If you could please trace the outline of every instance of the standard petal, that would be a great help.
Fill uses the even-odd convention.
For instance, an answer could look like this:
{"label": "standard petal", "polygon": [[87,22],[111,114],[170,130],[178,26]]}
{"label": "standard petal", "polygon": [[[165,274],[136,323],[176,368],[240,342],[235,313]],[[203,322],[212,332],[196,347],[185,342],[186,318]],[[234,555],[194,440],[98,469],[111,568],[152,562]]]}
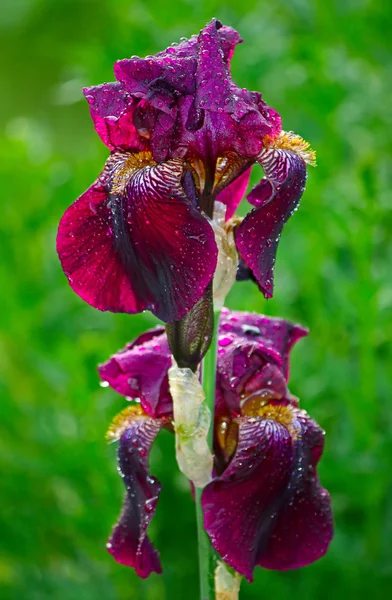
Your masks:
{"label": "standard petal", "polygon": [[[267,360],[272,361],[280,367],[287,381],[289,373],[289,355],[295,343],[303,337],[307,336],[310,331],[300,325],[288,321],[284,319],[266,316],[255,313],[250,313],[238,311],[230,311],[224,307],[220,319],[220,334],[225,337],[218,356],[224,361],[226,353],[229,359],[233,354],[230,345],[226,343],[234,336],[234,342],[239,343],[244,350],[244,354],[250,358],[253,353],[263,355]],[[240,377],[243,373],[236,373],[235,377]]]}
{"label": "standard petal", "polygon": [[198,64],[196,74],[196,87],[195,104],[197,108],[205,109],[210,111],[227,112],[232,112],[233,108],[234,98],[230,92],[231,77],[228,65],[224,58],[224,54],[222,50],[222,42],[218,32],[222,26],[220,22],[216,20],[212,20],[200,33],[198,40]]}
{"label": "standard petal", "polygon": [[306,414],[291,407],[275,405],[271,408],[267,407],[264,416],[238,419],[239,429],[237,450],[231,462],[221,476],[216,478],[205,488],[202,498],[205,527],[216,550],[227,563],[251,581],[253,577],[253,568],[257,565],[280,570],[304,566],[318,559],[325,553],[332,538],[332,517],[328,494],[319,484],[315,470],[322,450],[322,432]]}
{"label": "standard petal", "polygon": [[158,165],[135,168],[139,160],[136,155],[126,155],[119,161],[111,159],[118,171],[113,193],[108,193],[102,183],[95,184],[67,210],[60,223],[57,246],[62,265],[73,289],[85,300],[100,310],[133,313],[148,309],[164,321],[171,322],[182,318],[198,300],[211,280],[216,266],[217,252],[213,231],[207,220],[190,203],[181,187],[182,161],[174,160]]}
{"label": "standard petal", "polygon": [[123,88],[120,83],[116,82],[85,88],[84,89],[84,94],[90,106],[90,111],[94,124],[96,130],[101,139],[111,150],[118,149],[138,151],[147,149],[147,141],[140,136],[133,123],[133,117],[135,109],[135,104]]}
{"label": "standard petal", "polygon": [[275,149],[271,148],[263,151],[260,162],[264,168],[266,177],[250,194],[250,201],[260,206],[250,212],[236,230],[236,242],[240,255],[252,270],[261,289],[266,298],[272,297],[273,291],[273,272],[276,252],[282,229],[284,225],[296,209],[305,188],[307,174],[305,162],[302,157],[290,151]]}
{"label": "standard petal", "polygon": [[158,328],[144,334],[111,357],[107,362],[99,366],[98,369],[101,379],[108,382],[113,389],[131,399],[140,399],[142,408],[146,414],[154,418],[172,414],[172,402],[169,390],[167,372],[171,365],[171,354],[163,328]]}
{"label": "standard petal", "polygon": [[[254,313],[247,313],[223,309],[221,314],[218,343],[218,381],[227,407],[231,415],[238,415],[240,411],[240,400],[242,396],[253,394],[268,388],[274,397],[281,397],[287,381],[289,372],[289,354],[294,344],[309,332],[305,328],[282,319],[274,318]],[[266,369],[267,365],[271,365],[271,369]],[[265,383],[270,380],[269,385]]]}
{"label": "standard petal", "polygon": [[134,420],[122,436],[119,443],[118,454],[119,471],[124,480],[126,492],[123,508],[118,522],[114,528],[107,545],[108,550],[118,563],[133,567],[138,575],[144,579],[152,572],[162,573],[158,554],[147,536],[147,529],[154,514],[160,491],[161,485],[158,480],[150,475],[148,465],[148,458],[152,443],[163,425],[163,421],[141,417]]}

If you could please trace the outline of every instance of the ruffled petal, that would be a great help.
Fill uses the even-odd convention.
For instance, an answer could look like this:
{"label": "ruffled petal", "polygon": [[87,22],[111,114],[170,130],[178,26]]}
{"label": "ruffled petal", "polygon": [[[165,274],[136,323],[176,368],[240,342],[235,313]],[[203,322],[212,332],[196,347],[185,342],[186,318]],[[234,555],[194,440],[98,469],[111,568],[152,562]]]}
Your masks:
{"label": "ruffled petal", "polygon": [[169,389],[167,373],[171,365],[171,354],[163,328],[158,328],[144,334],[115,354],[105,363],[97,367],[102,380],[108,382],[113,389],[131,399],[140,399],[142,408],[146,414],[154,418],[172,414],[172,401]]}
{"label": "ruffled petal", "polygon": [[230,72],[221,47],[221,39],[218,32],[221,27],[221,23],[213,19],[200,33],[198,39],[198,62],[196,74],[196,84],[195,107],[211,111],[226,112],[233,112],[234,97],[231,94],[230,86],[231,82]]}
{"label": "ruffled petal", "polygon": [[325,553],[332,538],[332,517],[328,493],[319,485],[315,469],[322,450],[322,432],[306,414],[291,407],[277,406],[264,416],[238,419],[239,430],[237,451],[229,465],[220,477],[216,477],[204,490],[202,500],[204,515],[204,524],[215,549],[228,564],[251,581],[253,577],[253,568],[258,565],[273,569],[286,569],[304,566],[318,559]]}
{"label": "ruffled petal", "polygon": [[[135,156],[125,154],[111,158],[103,176],[105,183],[97,182],[67,210],[60,223],[57,241],[57,248],[63,268],[73,289],[86,301],[100,310],[134,313],[148,309],[167,323],[178,320],[187,313],[202,295],[216,268],[217,252],[213,231],[207,220],[191,204],[181,187],[182,161],[174,160],[159,165],[134,168],[139,159]],[[116,174],[111,194],[107,190],[108,172],[114,168]]]}
{"label": "ruffled petal", "polygon": [[122,436],[119,443],[118,454],[119,471],[124,480],[126,491],[123,508],[118,522],[114,528],[107,545],[108,550],[118,563],[133,567],[140,577],[145,578],[152,572],[162,573],[158,552],[154,548],[147,535],[147,529],[154,514],[160,491],[162,486],[157,479],[149,474],[148,457],[153,441],[163,425],[163,421],[140,417],[134,420]]}
{"label": "ruffled petal", "polygon": [[225,400],[227,410],[232,416],[240,414],[241,410],[240,400],[244,395],[248,396],[262,390],[268,389],[271,397],[282,398],[289,373],[289,354],[294,344],[308,333],[307,329],[284,320],[256,314],[234,311],[223,309],[221,314],[218,343],[218,383]]}
{"label": "ruffled petal", "polygon": [[249,197],[250,202],[259,207],[250,212],[236,230],[236,242],[240,255],[252,270],[261,289],[266,298],[272,297],[273,291],[273,272],[276,252],[282,229],[284,225],[296,209],[305,188],[307,174],[306,165],[302,157],[290,151],[271,148],[263,151],[259,160],[265,171],[265,178],[254,188]]}
{"label": "ruffled petal", "polygon": [[[307,336],[310,331],[300,325],[281,319],[258,314],[238,311],[230,311],[224,307],[221,314],[219,332],[221,336],[221,342],[218,357],[220,367],[223,372],[226,359],[233,360],[239,351],[233,352],[232,342],[242,350],[241,354],[251,359],[253,353],[261,355],[268,361],[272,361],[280,367],[287,380],[289,375],[289,355],[295,343],[303,337]],[[245,360],[243,367],[231,372],[230,377],[236,377],[241,378],[251,364]]]}
{"label": "ruffled petal", "polygon": [[146,150],[148,147],[147,141],[140,136],[134,125],[133,120],[135,109],[135,103],[129,96],[119,83],[108,83],[83,89],[86,98],[90,106],[90,111],[94,124],[96,130],[101,139],[111,150],[118,149],[137,151]]}

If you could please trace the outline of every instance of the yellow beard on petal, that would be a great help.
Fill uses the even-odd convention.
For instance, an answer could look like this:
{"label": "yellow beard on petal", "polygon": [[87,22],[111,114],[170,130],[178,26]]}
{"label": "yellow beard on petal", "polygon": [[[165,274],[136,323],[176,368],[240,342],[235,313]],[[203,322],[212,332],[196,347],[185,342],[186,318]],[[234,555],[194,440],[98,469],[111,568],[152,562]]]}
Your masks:
{"label": "yellow beard on petal", "polygon": [[110,156],[105,165],[105,172],[111,176],[112,183],[111,190],[112,193],[122,193],[128,181],[130,176],[138,170],[150,166],[154,166],[158,163],[154,161],[150,152],[140,152],[135,154],[117,152]]}
{"label": "yellow beard on petal", "polygon": [[279,423],[287,429],[291,436],[293,441],[295,441],[300,438],[301,429],[296,417],[295,409],[291,405],[273,404],[268,403],[259,407],[255,414],[251,416],[262,418],[264,420],[272,420]]}
{"label": "yellow beard on petal", "polygon": [[264,147],[266,148],[286,150],[300,156],[305,162],[311,166],[316,166],[316,152],[310,148],[310,144],[300,136],[292,132],[286,132],[282,130],[278,136],[274,138],[266,135],[264,139]]}
{"label": "yellow beard on petal", "polygon": [[104,438],[109,442],[114,442],[119,440],[124,432],[129,426],[133,421],[143,418],[148,418],[148,415],[145,413],[140,404],[134,404],[127,407],[117,414],[113,420]]}

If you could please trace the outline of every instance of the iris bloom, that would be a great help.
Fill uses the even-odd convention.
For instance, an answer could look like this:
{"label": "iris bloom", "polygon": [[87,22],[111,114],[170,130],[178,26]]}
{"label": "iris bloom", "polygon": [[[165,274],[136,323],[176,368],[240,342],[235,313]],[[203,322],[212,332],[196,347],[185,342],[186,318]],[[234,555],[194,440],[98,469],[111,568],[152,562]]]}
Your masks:
{"label": "iris bloom", "polygon": [[84,89],[96,131],[111,153],[98,179],[64,214],[59,227],[57,246],[62,266],[74,291],[87,302],[98,309],[116,312],[136,313],[148,309],[167,323],[180,320],[202,297],[212,280],[216,268],[218,251],[210,221],[214,215],[214,203],[216,199],[226,205],[226,220],[231,219],[247,187],[251,166],[258,162],[263,168],[265,176],[247,198],[254,208],[240,224],[238,219],[227,226],[230,231],[234,229],[239,261],[247,266],[266,297],[272,296],[272,273],[276,249],[282,227],[299,203],[306,181],[306,162],[312,163],[314,156],[306,142],[294,134],[282,132],[280,115],[262,100],[261,94],[237,86],[230,76],[230,61],[236,45],[242,41],[236,31],[214,19],[197,35],[146,59],[135,57],[118,61],[113,68],[118,81]]}
{"label": "iris bloom", "polygon": [[[332,518],[329,495],[319,484],[316,469],[323,450],[323,431],[298,405],[298,401],[287,389],[289,351],[294,343],[308,332],[302,328],[285,321],[248,313],[230,312],[224,308],[220,322],[214,433],[215,460],[213,477],[203,491],[202,500],[205,528],[215,549],[226,563],[251,581],[255,565],[280,570],[301,567],[313,562],[326,552],[332,536]],[[123,509],[108,544],[109,551],[119,563],[134,567],[139,576],[146,577],[153,571],[161,572],[159,556],[147,536],[147,528],[154,514],[161,485],[149,472],[149,451],[161,428],[172,429],[172,407],[167,372],[171,365],[171,356],[164,329],[157,328],[142,335],[99,367],[100,377],[128,399],[137,400],[118,415],[108,432],[108,440],[119,441],[118,452],[119,470],[127,489]]]}

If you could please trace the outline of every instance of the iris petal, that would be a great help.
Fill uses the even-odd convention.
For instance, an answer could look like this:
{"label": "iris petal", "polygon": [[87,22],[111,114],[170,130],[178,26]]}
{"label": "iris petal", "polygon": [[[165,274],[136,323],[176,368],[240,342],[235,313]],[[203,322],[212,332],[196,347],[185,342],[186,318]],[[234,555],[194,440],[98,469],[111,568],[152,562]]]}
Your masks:
{"label": "iris petal", "polygon": [[148,458],[152,443],[163,425],[163,421],[141,417],[132,423],[120,439],[118,453],[119,470],[127,490],[122,511],[118,523],[114,528],[107,545],[108,550],[118,563],[133,567],[138,575],[144,579],[152,572],[162,573],[158,554],[147,536],[147,529],[154,514],[160,491],[162,486],[157,479],[149,474],[148,463]]}
{"label": "iris petal", "polygon": [[101,379],[108,382],[113,389],[129,398],[140,399],[143,411],[153,418],[172,413],[172,402],[169,390],[167,372],[171,365],[171,354],[163,328],[158,328],[148,333],[151,335],[144,334],[111,357],[107,362],[98,367]]}
{"label": "iris petal", "polygon": [[276,252],[282,229],[284,225],[297,207],[304,190],[307,175],[306,170],[306,165],[302,157],[290,151],[271,148],[263,151],[260,162],[264,169],[266,177],[253,189],[249,196],[249,201],[258,207],[250,212],[236,230],[236,242],[240,255],[252,270],[259,285],[266,298],[272,297],[273,291],[273,272]]}
{"label": "iris petal", "polygon": [[320,487],[315,470],[322,451],[322,431],[305,413],[291,407],[283,407],[293,412],[294,417],[291,426],[276,419],[258,417],[238,419],[239,433],[237,449],[232,461],[220,477],[215,478],[204,490],[202,498],[205,527],[216,550],[227,563],[251,581],[253,568],[257,565],[280,570],[304,566],[319,558],[326,552],[332,536],[332,519],[329,497],[326,491]]}
{"label": "iris petal", "polygon": [[[289,357],[292,347],[301,337],[306,336],[308,332],[305,328],[282,319],[269,317],[253,313],[248,313],[223,309],[221,314],[219,330],[218,371],[218,380],[227,406],[231,414],[238,414],[240,410],[240,397],[245,394],[249,394],[261,389],[268,388],[272,386],[277,393],[282,394],[289,374]],[[272,365],[273,370],[264,370],[265,365]],[[270,378],[271,386],[265,384]]]}
{"label": "iris petal", "polygon": [[[57,248],[63,268],[73,289],[86,301],[100,310],[134,313],[149,309],[166,323],[178,320],[187,313],[202,295],[206,287],[211,280],[216,266],[217,252],[213,231],[207,220],[190,203],[181,187],[182,161],[174,160],[158,165],[134,169],[131,175],[127,175],[126,161],[137,162],[137,158],[125,155],[123,168],[114,154],[100,181],[95,184],[67,210],[60,223],[57,241]],[[107,189],[107,178],[114,162],[116,170],[115,186],[110,194]]]}
{"label": "iris petal", "polygon": [[249,181],[251,169],[249,168],[239,176],[220,192],[217,197],[216,200],[223,203],[227,207],[226,212],[226,220],[230,219],[234,214],[245,194]]}
{"label": "iris petal", "polygon": [[131,150],[143,150],[147,149],[146,141],[138,133],[133,123],[133,117],[135,109],[135,102],[127,95],[120,83],[108,83],[83,89],[85,96],[90,106],[90,111],[94,124],[96,130],[102,141],[112,150],[116,149]]}
{"label": "iris petal", "polygon": [[287,490],[286,497],[278,514],[272,534],[265,552],[259,555],[258,564],[265,568],[282,570],[303,567],[315,561],[325,554],[333,535],[333,523],[330,498],[328,492],[320,486],[316,472],[316,466],[321,456],[323,448],[323,433],[316,423],[308,417],[304,411],[298,411],[301,428],[301,436],[295,443],[295,464]]}

